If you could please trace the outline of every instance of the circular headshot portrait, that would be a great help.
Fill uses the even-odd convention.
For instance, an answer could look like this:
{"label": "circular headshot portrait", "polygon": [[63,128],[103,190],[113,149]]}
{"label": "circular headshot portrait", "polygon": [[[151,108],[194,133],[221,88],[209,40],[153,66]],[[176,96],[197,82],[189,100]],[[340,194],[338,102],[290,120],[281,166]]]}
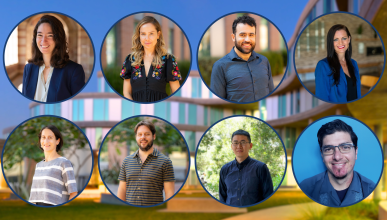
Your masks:
{"label": "circular headshot portrait", "polygon": [[16,26],[12,31],[9,36],[5,46],[4,57],[4,63],[6,72],[9,79],[15,88],[27,98],[34,101],[48,103],[57,103],[68,99],[80,92],[88,81],[92,72],[94,65],[94,51],[90,36],[80,24],[72,18],[62,14],[48,12],[33,15],[25,19]]}
{"label": "circular headshot portrait", "polygon": [[346,207],[357,203],[368,197],[375,189],[382,175],[384,160],[383,152],[379,141],[375,134],[366,125],[354,118],[343,116],[331,116],[316,121],[307,127],[298,138],[293,151],[292,162],[294,176],[301,190],[310,198],[316,202],[329,207]]}
{"label": "circular headshot portrait", "polygon": [[188,76],[191,64],[191,51],[189,43],[185,34],[181,28],[173,21],[167,17],[154,13],[138,13],[125,17],[114,24],[105,37],[101,50],[101,65],[105,79],[113,90],[118,94],[127,99],[140,103],[154,103],[165,99],[178,91]]}
{"label": "circular headshot portrait", "polygon": [[65,119],[54,116],[40,116],[28,120],[19,125],[10,133],[6,141],[2,154],[2,170],[6,181],[13,193],[23,200],[31,204],[39,206],[59,206],[72,200],[81,193],[88,183],[92,173],[93,163],[93,154],[88,139],[84,134],[76,125]]}
{"label": "circular headshot portrait", "polygon": [[356,15],[348,13],[333,13],[318,17],[304,28],[297,40],[294,52],[294,59],[295,69],[302,84],[312,95],[321,100],[331,103],[345,103],[357,100],[369,93],[377,84],[383,72],[385,61],[384,45],[376,29],[366,20]]}
{"label": "circular headshot portrait", "polygon": [[286,167],[286,154],[284,146],[276,131],[264,122],[256,118],[247,116],[233,116],[224,119],[216,123],[205,132],[200,141],[196,154],[196,166],[198,178],[204,189],[214,198],[218,201],[224,204],[235,207],[246,207],[255,205],[264,201],[270,197],[279,187],[285,175]]}
{"label": "circular headshot portrait", "polygon": [[235,103],[247,103],[256,102],[271,94],[280,83],[286,71],[287,63],[287,46],[284,37],[277,27],[270,21],[264,17],[251,13],[233,13],[220,18],[209,26],[205,33],[202,36],[197,54],[198,67],[201,77],[209,89],[216,95],[222,99]]}
{"label": "circular headshot portrait", "polygon": [[[99,167],[101,176],[104,183],[111,194],[127,204],[139,207],[160,205],[173,197],[183,186],[188,176],[190,160],[188,147],[184,138],[178,130],[168,122],[162,119],[151,116],[136,116],[122,121],[109,131],[102,143],[99,154]],[[110,195],[101,196],[107,199]]]}

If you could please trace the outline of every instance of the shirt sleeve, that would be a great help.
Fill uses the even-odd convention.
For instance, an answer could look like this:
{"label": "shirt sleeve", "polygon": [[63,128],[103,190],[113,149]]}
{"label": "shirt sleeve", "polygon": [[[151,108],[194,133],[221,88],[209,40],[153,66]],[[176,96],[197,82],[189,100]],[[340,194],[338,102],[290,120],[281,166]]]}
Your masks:
{"label": "shirt sleeve", "polygon": [[269,92],[270,94],[274,89],[273,79],[272,75],[271,68],[269,61],[267,61],[268,65],[268,74],[269,78],[268,82]]}
{"label": "shirt sleeve", "polygon": [[62,163],[63,172],[62,170],[62,175],[63,181],[67,190],[68,194],[75,192],[77,192],[77,186],[75,178],[74,170],[72,165],[70,161],[67,160]]}
{"label": "shirt sleeve", "polygon": [[227,197],[227,187],[225,183],[225,175],[223,167],[222,168],[220,172],[219,187],[219,200],[224,203],[226,203]]}
{"label": "shirt sleeve", "polygon": [[125,60],[122,66],[122,71],[121,69],[120,77],[123,79],[130,79],[131,77],[132,68],[130,58],[129,60],[130,55],[128,55]]}
{"label": "shirt sleeve", "polygon": [[319,61],[316,67],[315,72],[315,80],[316,90],[315,95],[320,99],[329,101],[330,87],[333,85],[330,85],[329,74],[331,72],[328,64],[327,64],[323,61]]}
{"label": "shirt sleeve", "polygon": [[176,58],[172,55],[169,55],[169,59],[168,57],[166,63],[167,64],[166,69],[166,76],[167,74],[166,80],[167,82],[171,81],[182,80],[181,74],[178,67]]}
{"label": "shirt sleeve", "polygon": [[175,179],[173,167],[172,163],[173,162],[169,159],[165,161],[163,165],[163,182],[171,182],[175,181]]}
{"label": "shirt sleeve", "polygon": [[226,83],[225,75],[220,63],[218,61],[214,63],[211,74],[211,80],[210,87],[213,92],[218,96],[225,99],[227,98]]}
{"label": "shirt sleeve", "polygon": [[268,168],[267,167],[266,163],[264,166],[260,167],[260,169],[257,169],[257,175],[259,178],[261,182],[260,186],[259,191],[263,198],[264,199],[269,197],[273,192],[273,185],[270,173]]}
{"label": "shirt sleeve", "polygon": [[126,165],[126,158],[125,158],[121,166],[119,175],[118,180],[121,181],[127,182],[126,175],[126,168],[125,163]]}

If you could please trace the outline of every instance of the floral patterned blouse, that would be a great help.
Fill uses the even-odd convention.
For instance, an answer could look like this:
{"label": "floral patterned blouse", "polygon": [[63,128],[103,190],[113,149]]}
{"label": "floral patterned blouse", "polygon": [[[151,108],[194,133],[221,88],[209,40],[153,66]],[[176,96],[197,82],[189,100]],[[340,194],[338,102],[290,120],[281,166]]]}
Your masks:
{"label": "floral patterned blouse", "polygon": [[182,80],[177,64],[176,59],[173,55],[166,55],[162,57],[162,61],[161,65],[156,66],[155,68],[151,65],[147,77],[145,74],[145,68],[142,60],[141,65],[131,66],[132,61],[135,61],[133,56],[131,60],[129,54],[124,61],[120,75],[121,79],[130,79],[132,90],[132,97],[134,101],[143,102],[153,102],[164,99],[168,96],[166,92],[166,84],[170,81]]}

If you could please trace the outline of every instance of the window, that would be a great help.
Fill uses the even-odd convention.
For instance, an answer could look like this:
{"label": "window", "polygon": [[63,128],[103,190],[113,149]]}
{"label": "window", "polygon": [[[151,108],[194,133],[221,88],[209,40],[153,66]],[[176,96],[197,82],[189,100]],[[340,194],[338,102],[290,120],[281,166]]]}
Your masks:
{"label": "window", "polygon": [[278,118],[285,117],[286,117],[286,94],[282,95],[279,95],[278,98]]}
{"label": "window", "polygon": [[260,119],[265,120],[266,120],[267,115],[266,104],[266,99],[264,99],[260,101],[259,104]]}
{"label": "window", "polygon": [[188,124],[192,125],[196,125],[197,123],[197,106],[193,104],[188,104],[188,116],[189,114],[188,120]]}
{"label": "window", "polygon": [[154,104],[154,115],[161,118],[168,120],[170,120],[170,103],[168,102],[159,102]]}
{"label": "window", "polygon": [[116,63],[116,27],[114,26],[110,31],[106,37],[106,55],[107,63],[108,67],[114,67]]}
{"label": "window", "polygon": [[61,115],[61,104],[59,103],[55,104],[46,104],[45,107],[45,114],[52,115],[62,116]]}
{"label": "window", "polygon": [[192,98],[197,98],[201,97],[199,95],[199,86],[201,82],[200,83],[199,78],[194,78],[193,76],[192,81]]}
{"label": "window", "polygon": [[208,107],[205,106],[204,109],[204,122],[203,120],[204,125],[208,125]]}
{"label": "window", "polygon": [[19,62],[18,59],[18,27],[16,27],[12,32],[7,42],[5,50],[4,58],[5,62],[5,66],[10,66],[8,65],[16,64]]}
{"label": "window", "polygon": [[331,12],[332,10],[332,3],[331,1],[333,0],[324,0],[324,7],[323,11],[324,9],[324,14],[327,13]]}
{"label": "window", "polygon": [[84,119],[84,100],[73,100],[73,121],[83,121]]}
{"label": "window", "polygon": [[191,152],[195,152],[196,148],[195,133],[196,132],[189,131],[185,131],[184,134],[186,135],[184,135],[188,145],[189,149]]}
{"label": "window", "polygon": [[296,138],[296,130],[295,128],[287,127],[285,129],[285,143],[284,143],[286,148],[288,149],[292,149],[294,146]]}
{"label": "window", "polygon": [[298,113],[300,112],[300,90],[297,90],[296,95],[296,99],[295,101],[296,109],[295,108],[297,114]]}
{"label": "window", "polygon": [[223,109],[213,108],[211,108],[210,111],[210,123],[213,124],[219,120],[223,118]]}
{"label": "window", "polygon": [[94,99],[93,102],[93,120],[96,121],[104,121],[108,120],[109,113],[108,111],[109,105],[108,100],[102,99]]}
{"label": "window", "polygon": [[179,124],[185,124],[185,103],[179,103]]}
{"label": "window", "polygon": [[319,106],[318,105],[318,99],[314,96],[312,96],[312,108]]}
{"label": "window", "polygon": [[122,108],[121,118],[124,119],[132,116],[135,115],[134,112],[134,107],[132,102],[126,100],[122,100],[121,108]]}

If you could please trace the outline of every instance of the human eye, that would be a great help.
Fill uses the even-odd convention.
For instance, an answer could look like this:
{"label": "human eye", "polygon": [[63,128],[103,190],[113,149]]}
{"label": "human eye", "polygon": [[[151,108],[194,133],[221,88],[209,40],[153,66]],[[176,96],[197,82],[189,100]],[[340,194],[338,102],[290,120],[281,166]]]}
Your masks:
{"label": "human eye", "polygon": [[337,37],[335,40],[334,38],[334,41],[338,41]]}
{"label": "human eye", "polygon": [[333,151],[332,147],[328,146],[330,147],[324,147],[323,149],[323,153],[331,153]]}
{"label": "human eye", "polygon": [[53,37],[53,34],[50,34],[46,37],[51,38]]}

